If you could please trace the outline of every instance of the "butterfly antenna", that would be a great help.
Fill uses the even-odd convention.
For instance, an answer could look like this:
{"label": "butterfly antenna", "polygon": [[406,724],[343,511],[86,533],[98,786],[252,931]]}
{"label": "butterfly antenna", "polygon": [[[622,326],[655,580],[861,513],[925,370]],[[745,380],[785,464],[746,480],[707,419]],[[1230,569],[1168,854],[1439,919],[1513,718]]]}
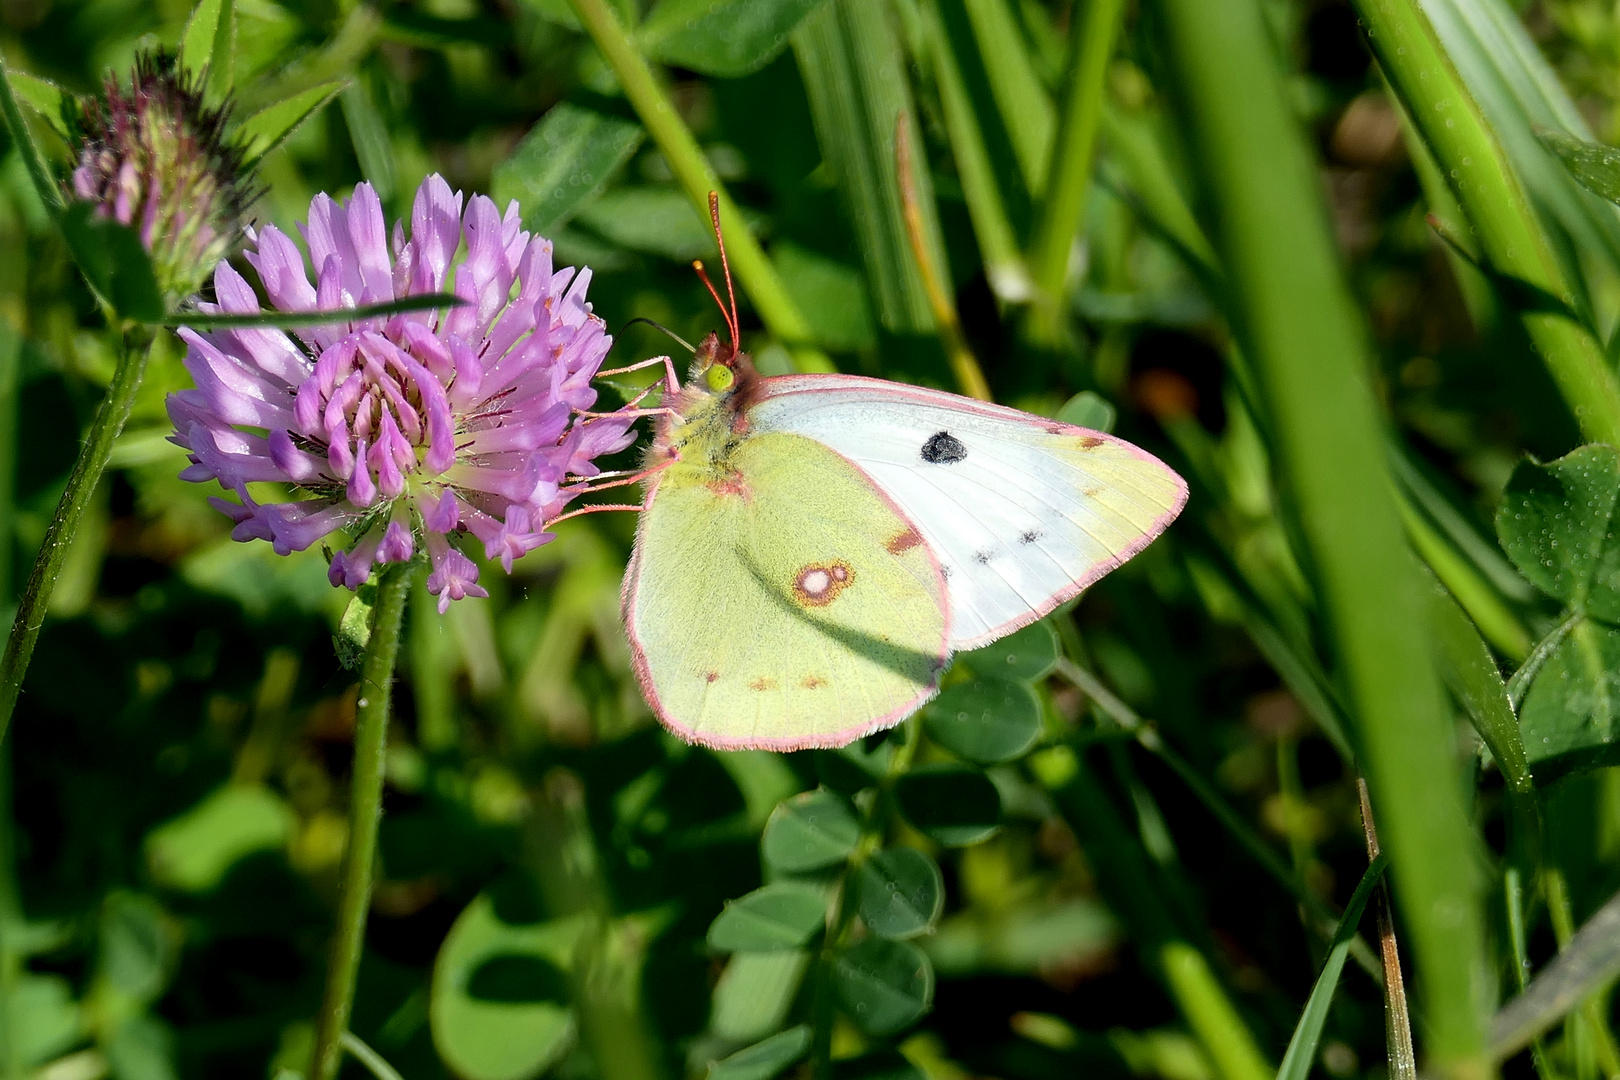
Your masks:
{"label": "butterfly antenna", "polygon": [[731,338],[731,347],[733,355],[737,352],[737,331],[736,326],[708,275],[702,260],[694,260],[692,265],[694,270],[722,311],[722,315],[727,321],[728,332]]}
{"label": "butterfly antenna", "polygon": [[718,193],[712,190],[709,194],[709,204],[711,220],[717,243],[728,293],[730,324],[734,348],[740,344],[739,334],[740,324],[732,279],[729,269],[729,263],[720,222]]}
{"label": "butterfly antenna", "polygon": [[671,330],[654,320],[646,317],[633,317],[621,326],[615,337],[619,337],[630,327],[638,323],[642,323],[653,327],[669,337],[690,353],[695,353],[695,347]]}

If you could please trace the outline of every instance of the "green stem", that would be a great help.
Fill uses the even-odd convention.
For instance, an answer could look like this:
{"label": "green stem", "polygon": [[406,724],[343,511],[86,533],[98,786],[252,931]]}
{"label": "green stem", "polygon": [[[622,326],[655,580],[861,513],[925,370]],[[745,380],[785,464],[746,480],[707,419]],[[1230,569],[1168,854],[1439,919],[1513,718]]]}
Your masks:
{"label": "green stem", "polygon": [[[1582,1000],[1576,1014],[1587,1029],[1592,1051],[1604,1077],[1612,1079],[1620,1074],[1620,1052],[1605,1017],[1603,994],[1601,989]],[[1560,953],[1568,952],[1576,930],[1566,881],[1561,869],[1549,868],[1544,876],[1547,905]]]}
{"label": "green stem", "polygon": [[1357,728],[1356,745],[1369,782],[1426,1009],[1430,1057],[1437,1074],[1457,1080],[1488,1076],[1491,1070],[1484,1043],[1486,968],[1479,878],[1472,854],[1477,844],[1464,808],[1454,734],[1424,628],[1422,594],[1383,463],[1382,427],[1367,374],[1373,368],[1362,322],[1338,261],[1314,164],[1277,67],[1275,47],[1258,0],[1158,0],[1166,59],[1177,76],[1184,131],[1207,196],[1216,247],[1227,274],[1229,314],[1266,406],[1266,424],[1304,548],[1302,562],[1312,567],[1322,621]]}
{"label": "green stem", "polygon": [[893,752],[884,776],[862,818],[860,836],[846,864],[844,875],[839,885],[830,929],[826,933],[812,978],[813,1040],[810,1055],[812,1080],[832,1080],[831,1050],[834,1008],[831,970],[838,953],[846,945],[856,912],[852,894],[855,872],[880,846],[894,784],[908,769],[920,742],[920,719],[914,715],[905,722],[903,741]]}
{"label": "green stem", "polygon": [[85,511],[106,467],[113,444],[127,420],[148,361],[152,339],[150,331],[134,327],[123,332],[122,348],[111,384],[92,421],[77,460],[27,579],[0,662],[0,741],[4,740],[62,566]]}
{"label": "green stem", "polygon": [[18,1011],[16,1006],[23,968],[23,955],[18,943],[24,924],[15,866],[16,850],[13,810],[10,744],[0,744],[0,1080],[22,1080],[24,1073],[20,1047],[21,1033],[18,1029]]}
{"label": "green stem", "polygon": [[393,678],[406,596],[409,592],[414,563],[390,564],[381,571],[373,624],[363,662],[355,728],[349,816],[349,836],[343,864],[337,923],[331,946],[323,1001],[318,1021],[312,1072],[313,1080],[335,1080],[342,1059],[343,1037],[348,1030],[372,890],[384,777],[384,758]]}
{"label": "green stem", "polygon": [[404,1080],[399,1072],[369,1045],[350,1032],[345,1031],[341,1038],[342,1048],[347,1051],[365,1066],[377,1080]]}
{"label": "green stem", "polygon": [[1161,945],[1160,957],[1170,990],[1189,1025],[1209,1055],[1221,1080],[1271,1080],[1276,1071],[1265,1059],[1246,1023],[1233,1005],[1203,954],[1184,941],[1172,940]]}
{"label": "green stem", "polygon": [[[1510,943],[1513,955],[1515,982],[1518,992],[1522,995],[1528,987],[1532,971],[1527,948],[1527,936],[1524,911],[1524,893],[1520,869],[1510,865],[1504,872],[1504,898]],[[1550,1067],[1542,1040],[1539,1036],[1531,1040],[1532,1061],[1540,1080],[1562,1080]]]}
{"label": "green stem", "polygon": [[[1415,0],[1355,0],[1377,59],[1449,180],[1490,262],[1499,273],[1569,302],[1572,296],[1546,235],[1492,130],[1447,56],[1437,34]],[[1525,310],[1520,318],[1587,439],[1620,446],[1620,385],[1592,333],[1561,313]]]}
{"label": "green stem", "polygon": [[654,74],[629,37],[619,17],[604,0],[571,0],[578,17],[615,73],[624,92],[671,167],[676,178],[703,217],[708,218],[710,191],[718,194],[721,220],[731,228],[727,248],[732,269],[770,333],[789,347],[800,370],[834,371],[830,358],[811,344],[814,334],[766,254],[744,224],[740,212]]}
{"label": "green stem", "polygon": [[1090,0],[1082,17],[1075,17],[1074,57],[1068,79],[1067,96],[1060,123],[1030,257],[1030,267],[1041,303],[1050,311],[1041,321],[1051,329],[1062,303],[1074,237],[1080,226],[1091,177],[1102,113],[1108,67],[1123,20],[1125,0]]}

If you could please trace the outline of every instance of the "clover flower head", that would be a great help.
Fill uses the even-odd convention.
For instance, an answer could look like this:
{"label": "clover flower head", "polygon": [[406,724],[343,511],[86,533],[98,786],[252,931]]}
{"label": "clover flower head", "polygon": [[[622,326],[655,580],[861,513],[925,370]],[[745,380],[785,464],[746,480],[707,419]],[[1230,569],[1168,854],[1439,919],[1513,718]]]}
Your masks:
{"label": "clover flower head", "polygon": [[[476,565],[450,541],[468,532],[510,572],[513,560],[553,538],[542,527],[582,490],[580,481],[599,474],[594,459],[633,442],[629,415],[581,416],[597,399],[592,382],[612,341],[584,299],[591,271],[553,268],[551,242],[522,230],[515,201],[503,216],[487,196],[466,200],[436,174],[421,183],[408,227],[397,222],[389,245],[379,198],[363,183],[345,205],[318,194],[302,231],[317,273],[312,286],[293,240],[270,225],[258,231],[247,254],[275,311],[292,312],[386,303],[408,295],[450,291],[467,302],[446,312],[412,311],[287,332],[279,329],[180,330],[195,386],[167,398],[177,443],[190,451],[189,481],[217,480],[241,501],[211,500],[234,520],[236,540],[266,539],[283,555],[337,534],[344,538],[329,567],[332,584],[357,589],[377,563],[406,561],[424,546],[432,566],[427,585],[444,611],[451,600],[483,595]],[[201,305],[206,312],[258,313],[261,305],[251,286],[226,262],[213,276],[218,304]],[[281,502],[262,502],[247,485],[278,481],[307,497]]]}
{"label": "clover flower head", "polygon": [[171,54],[159,51],[138,56],[127,92],[110,73],[101,95],[87,102],[79,112],[77,162],[69,181],[69,196],[95,204],[97,214],[135,228],[152,259],[160,287],[171,296],[187,296],[197,291],[241,236],[243,215],[258,194],[241,145],[227,134],[228,109],[205,106],[201,84],[187,75]]}

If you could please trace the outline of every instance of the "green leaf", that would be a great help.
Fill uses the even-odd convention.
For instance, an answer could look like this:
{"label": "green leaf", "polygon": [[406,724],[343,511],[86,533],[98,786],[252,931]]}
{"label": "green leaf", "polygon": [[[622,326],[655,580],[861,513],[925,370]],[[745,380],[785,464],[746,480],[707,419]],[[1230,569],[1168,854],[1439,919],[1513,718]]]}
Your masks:
{"label": "green leaf", "polygon": [[708,1080],[770,1080],[788,1066],[800,1060],[808,1052],[813,1036],[813,1030],[808,1024],[800,1024],[732,1054],[710,1065]]}
{"label": "green leaf", "polygon": [[1497,763],[1510,789],[1527,794],[1533,787],[1518,721],[1501,674],[1482,637],[1462,609],[1440,583],[1430,578],[1430,625],[1443,678],[1464,707]]}
{"label": "green leaf", "polygon": [[712,228],[677,187],[618,187],[605,193],[577,213],[578,220],[605,238],[627,249],[657,255],[685,263],[699,257],[711,258],[715,251]]}
{"label": "green leaf", "polygon": [[122,316],[146,323],[160,322],[164,316],[163,298],[150,257],[135,230],[110,219],[97,216],[92,204],[76,203],[67,207],[60,219],[61,232],[90,287]]}
{"label": "green leaf", "polygon": [[1590,142],[1564,133],[1543,131],[1537,133],[1540,143],[1559,158],[1574,178],[1586,189],[1610,201],[1620,203],[1620,150],[1600,143]]}
{"label": "green leaf", "polygon": [[1027,683],[987,677],[949,687],[924,709],[923,722],[928,735],[945,748],[963,759],[982,765],[995,764],[1015,759],[1027,751],[1041,735],[1042,721],[1039,701]]}
{"label": "green leaf", "polygon": [[982,841],[999,829],[1000,799],[996,787],[984,774],[976,770],[947,765],[917,767],[901,777],[895,790],[901,812],[910,823],[932,839],[945,846],[966,846]]}
{"label": "green leaf", "polygon": [[180,36],[180,66],[194,79],[201,79],[219,59],[215,53],[223,36],[225,41],[225,61],[230,57],[230,47],[232,16],[232,0],[198,0],[198,5],[191,9],[191,18],[186,20],[186,32]]}
{"label": "green leaf", "polygon": [[293,825],[293,813],[279,797],[263,786],[228,784],[209,795],[181,815],[151,830],[145,841],[145,856],[153,880],[162,886],[190,893],[202,893],[213,889],[239,860],[258,851],[279,850],[285,846]]}
{"label": "green leaf", "polygon": [[558,1062],[574,1043],[576,1028],[573,1012],[565,1001],[557,1000],[556,976],[528,990],[502,985],[501,968],[520,973],[526,969],[568,972],[580,934],[591,924],[586,916],[515,926],[499,919],[489,893],[475,898],[457,918],[441,946],[434,967],[429,1000],[429,1018],[434,1045],[447,1066],[464,1080],[528,1080]]}
{"label": "green leaf", "polygon": [[926,955],[910,943],[872,937],[856,943],[837,957],[832,966],[832,979],[840,1004],[861,1029],[871,1035],[883,1036],[898,1032],[920,1018],[931,1005],[934,987],[934,971]]}
{"label": "green leaf", "polygon": [[282,144],[301,124],[340,94],[349,83],[334,80],[300,92],[280,102],[267,106],[244,120],[237,131],[243,143],[245,156],[250,165],[257,162]]}
{"label": "green leaf", "polygon": [[1299,1020],[1276,1076],[1276,1080],[1307,1080],[1333,996],[1366,902],[1388,862],[1388,855],[1381,853],[1368,867],[1354,892],[1336,931],[1329,953]]}
{"label": "green leaf", "polygon": [[372,580],[361,586],[346,607],[333,640],[334,649],[341,665],[348,670],[357,670],[363,662],[373,623],[373,612],[377,598],[377,586]]}
{"label": "green leaf", "polygon": [[822,786],[845,795],[853,795],[880,782],[884,776],[893,750],[893,743],[887,739],[869,752],[864,748],[864,741],[859,740],[846,746],[829,750],[817,750],[812,752],[817,778]]}
{"label": "green leaf", "polygon": [[20,975],[13,991],[11,1024],[19,1036],[20,1063],[25,1067],[43,1065],[69,1049],[84,1036],[84,1018],[80,1007],[74,1000],[70,983],[60,976],[36,974],[25,971]]}
{"label": "green leaf", "polygon": [[981,648],[959,654],[959,660],[980,675],[1014,680],[1033,681],[1043,678],[1055,667],[1059,654],[1059,645],[1055,632],[1045,620],[1037,622]]}
{"label": "green leaf", "polygon": [[859,837],[860,825],[846,800],[830,791],[818,790],[797,795],[779,804],[766,825],[762,841],[763,857],[773,868],[788,873],[801,873],[821,869],[846,859],[854,849]]}
{"label": "green leaf", "polygon": [[876,333],[864,276],[855,268],[788,242],[773,246],[772,254],[788,292],[813,327],[817,342],[828,349],[854,351],[873,347],[876,343]]}
{"label": "green leaf", "polygon": [[540,18],[573,31],[580,31],[582,27],[571,5],[570,0],[521,0],[524,6],[535,12]]}
{"label": "green leaf", "polygon": [[898,847],[879,852],[862,864],[856,874],[855,891],[858,914],[869,931],[881,937],[899,939],[914,936],[929,929],[942,912],[944,897],[943,879],[938,864],[927,854],[914,848]]}
{"label": "green leaf", "polygon": [[34,109],[64,141],[71,141],[72,135],[66,120],[67,111],[74,106],[73,97],[61,88],[43,79],[21,72],[10,72],[10,82],[18,100]]}
{"label": "green leaf", "polygon": [[824,927],[827,905],[825,896],[820,889],[793,883],[778,883],[765,886],[734,901],[730,901],[708,929],[707,940],[710,947],[723,952],[760,952],[799,948]]}
{"label": "green leaf", "polygon": [[786,1016],[798,991],[809,963],[809,953],[801,951],[779,951],[766,953],[739,953],[732,956],[714,989],[710,1021],[711,1030],[722,1038],[737,1043],[759,1040],[779,1028]]}
{"label": "green leaf", "polygon": [[1620,630],[1592,620],[1577,621],[1538,672],[1527,692],[1520,714],[1521,731],[1528,762],[1538,784],[1545,784],[1572,770],[1584,770],[1620,762]]}
{"label": "green leaf", "polygon": [[661,0],[638,29],[636,39],[643,52],[651,58],[711,76],[738,77],[757,71],[777,56],[788,45],[789,35],[804,17],[826,0]]}
{"label": "green leaf", "polygon": [[391,137],[370,93],[363,81],[351,83],[341,91],[340,100],[343,114],[363,176],[373,186],[379,198],[386,204],[392,197],[396,180],[396,168]]}
{"label": "green leaf", "polygon": [[[1496,528],[1501,544],[1521,573],[1542,591],[1567,603],[1580,604],[1590,600],[1594,614],[1620,622],[1620,546],[1606,543],[1620,487],[1620,451],[1593,443],[1545,465],[1528,458],[1517,466],[1511,476],[1496,515]],[[1602,571],[1602,586],[1593,590],[1593,579]]]}
{"label": "green leaf", "polygon": [[492,172],[492,192],[499,206],[514,198],[520,203],[525,228],[547,236],[573,216],[633,154],[645,137],[640,125],[564,101],[553,106]]}
{"label": "green leaf", "polygon": [[1112,404],[1093,391],[1088,390],[1075,394],[1060,409],[1054,418],[1059,422],[1106,433],[1112,430],[1118,413]]}

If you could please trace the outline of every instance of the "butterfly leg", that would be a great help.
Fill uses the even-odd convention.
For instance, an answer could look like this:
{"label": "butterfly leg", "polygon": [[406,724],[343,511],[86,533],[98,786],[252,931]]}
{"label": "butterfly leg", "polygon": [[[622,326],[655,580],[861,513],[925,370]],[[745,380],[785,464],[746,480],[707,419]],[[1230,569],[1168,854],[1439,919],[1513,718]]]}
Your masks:
{"label": "butterfly leg", "polygon": [[622,374],[658,364],[662,364],[665,370],[664,381],[666,391],[673,392],[679,389],[679,383],[673,363],[670,357],[666,355],[645,360],[624,367],[598,372],[596,377],[601,377]]}

